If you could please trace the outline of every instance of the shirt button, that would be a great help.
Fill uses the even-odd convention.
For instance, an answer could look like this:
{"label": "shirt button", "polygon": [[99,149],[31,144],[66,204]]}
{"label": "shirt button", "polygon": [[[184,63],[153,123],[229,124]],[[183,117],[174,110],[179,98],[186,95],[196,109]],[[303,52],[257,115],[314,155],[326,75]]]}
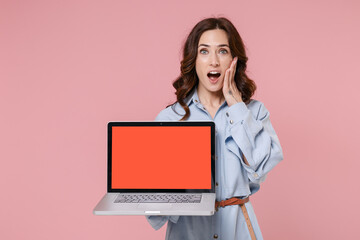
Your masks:
{"label": "shirt button", "polygon": [[226,116],[229,117],[229,113],[227,112],[226,111]]}
{"label": "shirt button", "polygon": [[215,159],[218,160],[218,156],[216,154]]}
{"label": "shirt button", "polygon": [[218,182],[216,182],[215,185],[218,186]]}
{"label": "shirt button", "polygon": [[233,120],[230,120],[230,124],[233,124]]}
{"label": "shirt button", "polygon": [[195,102],[197,102],[199,101],[195,99]]}
{"label": "shirt button", "polygon": [[218,235],[216,234],[214,234],[213,238],[216,239],[218,238]]}
{"label": "shirt button", "polygon": [[256,178],[260,177],[259,176],[257,173],[255,173],[252,175]]}

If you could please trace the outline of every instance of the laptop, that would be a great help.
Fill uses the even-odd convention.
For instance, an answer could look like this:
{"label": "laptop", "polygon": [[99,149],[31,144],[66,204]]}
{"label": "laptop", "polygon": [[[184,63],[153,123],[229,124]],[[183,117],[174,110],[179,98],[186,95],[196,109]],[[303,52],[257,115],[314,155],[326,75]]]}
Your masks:
{"label": "laptop", "polygon": [[215,211],[215,122],[177,122],[108,122],[108,155],[107,178],[107,192],[93,210],[94,215],[171,215],[206,216],[213,215]]}

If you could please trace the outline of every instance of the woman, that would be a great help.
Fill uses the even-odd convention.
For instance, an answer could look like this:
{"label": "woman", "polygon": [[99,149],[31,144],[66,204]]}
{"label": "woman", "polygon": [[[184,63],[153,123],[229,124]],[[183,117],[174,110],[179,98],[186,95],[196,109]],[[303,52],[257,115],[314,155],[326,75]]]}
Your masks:
{"label": "woman", "polygon": [[207,239],[262,239],[262,235],[253,209],[248,197],[259,190],[259,184],[265,179],[266,175],[283,157],[282,150],[277,136],[269,120],[269,113],[262,103],[251,98],[256,88],[255,84],[246,74],[246,65],[247,59],[242,39],[233,24],[225,18],[209,18],[201,21],[193,28],[185,43],[181,65],[181,75],[174,81],[173,85],[176,90],[177,101],[159,113],[156,120],[211,120],[215,122],[216,128],[216,196],[218,211],[212,216],[152,216],[147,218],[153,228],[158,229],[168,221],[166,239],[196,240]]}

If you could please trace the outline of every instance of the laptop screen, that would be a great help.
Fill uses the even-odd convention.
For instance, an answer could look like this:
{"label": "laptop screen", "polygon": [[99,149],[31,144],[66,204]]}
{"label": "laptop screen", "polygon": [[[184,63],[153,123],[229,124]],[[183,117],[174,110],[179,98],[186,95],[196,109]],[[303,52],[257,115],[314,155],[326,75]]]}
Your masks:
{"label": "laptop screen", "polygon": [[155,122],[143,123],[137,122],[135,127],[132,123],[111,126],[111,146],[109,146],[111,152],[109,170],[110,175],[109,180],[111,183],[110,189],[133,190],[167,190],[171,189],[176,190],[206,189],[210,190],[212,187],[212,130],[212,124],[202,124],[202,122],[192,122],[173,123],[167,122],[159,123]]}

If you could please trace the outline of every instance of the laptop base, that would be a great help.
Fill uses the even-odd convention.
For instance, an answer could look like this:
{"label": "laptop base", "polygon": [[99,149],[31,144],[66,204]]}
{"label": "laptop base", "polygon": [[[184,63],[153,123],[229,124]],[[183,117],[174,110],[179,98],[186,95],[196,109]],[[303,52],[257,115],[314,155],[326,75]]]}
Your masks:
{"label": "laptop base", "polygon": [[215,193],[202,193],[201,203],[114,203],[119,193],[107,193],[97,205],[93,211],[94,215],[167,215],[190,216],[212,216],[215,212]]}

